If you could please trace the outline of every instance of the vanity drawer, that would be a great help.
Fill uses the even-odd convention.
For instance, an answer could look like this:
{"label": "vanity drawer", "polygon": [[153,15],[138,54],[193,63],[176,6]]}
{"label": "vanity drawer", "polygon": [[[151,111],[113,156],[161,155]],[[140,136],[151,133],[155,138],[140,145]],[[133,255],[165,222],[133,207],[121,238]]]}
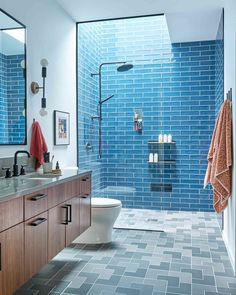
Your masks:
{"label": "vanity drawer", "polygon": [[79,178],[77,179],[76,179],[72,181],[71,181],[72,197],[76,197],[79,196],[80,192],[80,178]]}
{"label": "vanity drawer", "polygon": [[48,208],[52,208],[65,201],[66,200],[71,198],[71,187],[70,182],[66,182],[52,187],[47,190],[48,198]]}
{"label": "vanity drawer", "polygon": [[0,203],[0,232],[5,230],[19,223],[23,222],[23,197],[20,197],[9,201],[7,201]]}
{"label": "vanity drawer", "polygon": [[80,178],[79,190],[80,188],[80,196],[87,196],[91,194],[91,174],[87,174]]}
{"label": "vanity drawer", "polygon": [[25,195],[24,198],[24,220],[26,220],[43,212],[47,210],[48,205],[46,204],[48,203],[47,198],[47,190],[43,190],[36,192],[29,195]]}

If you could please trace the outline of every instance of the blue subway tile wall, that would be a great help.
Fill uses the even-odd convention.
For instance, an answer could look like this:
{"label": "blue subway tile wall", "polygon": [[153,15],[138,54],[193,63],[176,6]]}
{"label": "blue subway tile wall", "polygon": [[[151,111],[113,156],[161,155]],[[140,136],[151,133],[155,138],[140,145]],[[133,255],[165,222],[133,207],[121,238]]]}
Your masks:
{"label": "blue subway tile wall", "polygon": [[7,70],[6,61],[6,56],[1,53],[0,54],[0,86],[1,84],[0,91],[0,109],[1,113],[0,124],[0,137],[2,138],[3,142],[7,142],[8,136],[8,125],[7,106],[7,78],[5,74]]}
{"label": "blue subway tile wall", "polygon": [[[100,22],[99,32],[95,33],[98,38],[99,50],[96,60],[100,62],[125,61],[133,63],[134,68],[127,72],[116,72],[116,66],[109,65],[102,70],[102,85],[103,99],[114,94],[112,99],[103,104],[102,139],[103,156],[100,162],[100,189],[96,193],[106,197],[114,197],[120,199],[125,207],[171,210],[212,211],[212,192],[210,188],[203,189],[203,183],[207,162],[207,155],[215,120],[215,86],[216,40],[171,44],[166,21],[164,16],[151,17]],[[172,134],[175,144],[152,144],[147,142],[157,140],[159,133]],[[134,131],[134,111],[143,111],[143,132]],[[159,153],[159,164],[148,164],[148,153]],[[98,100],[98,80],[94,85],[94,95],[95,107]],[[80,43],[86,42],[81,38]]]}
{"label": "blue subway tile wall", "polygon": [[216,62],[215,66],[216,76],[216,84],[215,88],[216,92],[216,100],[215,109],[216,117],[218,113],[221,105],[224,100],[224,17],[222,12],[221,16],[220,21],[217,32],[216,39]]}
{"label": "blue subway tile wall", "polygon": [[25,83],[23,70],[20,64],[24,56],[22,55],[5,55],[1,53],[0,56],[0,78],[1,82],[0,93],[1,111],[0,130],[1,143],[5,144],[24,143],[25,139],[25,118],[23,117],[23,113],[25,106]]}
{"label": "blue subway tile wall", "polygon": [[77,71],[78,79],[78,163],[81,168],[91,169],[93,171],[92,178],[92,186],[94,194],[101,186],[101,163],[98,158],[98,122],[95,118],[93,121],[92,116],[97,116],[98,94],[98,83],[97,79],[91,77],[91,73],[97,73],[100,62],[100,24],[85,24],[79,27],[78,34],[78,50],[77,54],[78,58],[78,73]]}
{"label": "blue subway tile wall", "polygon": [[8,143],[16,143],[25,144],[25,113],[24,115],[25,109],[25,83],[24,70],[21,65],[22,60],[24,60],[24,55],[9,55],[6,57],[7,63],[7,94],[8,116]]}
{"label": "blue subway tile wall", "polygon": [[[216,99],[215,108],[215,117],[217,118],[218,113],[222,104],[224,100],[224,13],[222,12],[217,32],[216,39],[216,57],[215,70],[216,74],[215,89],[215,101]],[[217,214],[218,220],[221,228],[223,228],[223,213],[221,214]]]}

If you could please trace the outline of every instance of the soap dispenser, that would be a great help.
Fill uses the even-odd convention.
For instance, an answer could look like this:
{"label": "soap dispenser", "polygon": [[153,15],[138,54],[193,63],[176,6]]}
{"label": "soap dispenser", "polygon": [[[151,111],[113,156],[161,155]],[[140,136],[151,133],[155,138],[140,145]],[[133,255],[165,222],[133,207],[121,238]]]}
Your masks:
{"label": "soap dispenser", "polygon": [[58,160],[56,163],[56,168],[55,166],[56,170],[57,170],[61,169],[60,168]]}

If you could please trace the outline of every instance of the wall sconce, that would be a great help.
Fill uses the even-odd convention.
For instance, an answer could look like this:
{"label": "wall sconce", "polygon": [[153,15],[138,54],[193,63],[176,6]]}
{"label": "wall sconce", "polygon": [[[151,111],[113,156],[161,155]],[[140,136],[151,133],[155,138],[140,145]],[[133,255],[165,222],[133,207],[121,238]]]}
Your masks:
{"label": "wall sconce", "polygon": [[41,107],[40,112],[39,112],[41,116],[45,116],[47,115],[46,106],[45,88],[45,81],[47,74],[47,69],[48,63],[47,59],[43,59],[40,61],[41,67],[42,65],[42,70],[43,86],[38,86],[40,85],[36,82],[32,82],[31,85],[31,90],[33,94],[37,94],[41,88],[43,91],[43,96],[41,100]]}

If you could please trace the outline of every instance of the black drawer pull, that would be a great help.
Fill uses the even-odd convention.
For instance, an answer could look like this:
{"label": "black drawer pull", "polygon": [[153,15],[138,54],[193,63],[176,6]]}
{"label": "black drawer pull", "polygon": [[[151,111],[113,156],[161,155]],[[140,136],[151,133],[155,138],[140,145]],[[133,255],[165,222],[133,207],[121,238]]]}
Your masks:
{"label": "black drawer pull", "polygon": [[68,225],[68,221],[69,223],[68,218],[68,214],[69,216],[68,208],[69,210],[68,206],[62,206],[63,209],[66,209],[66,213],[65,222],[61,223],[67,225]]}
{"label": "black drawer pull", "polygon": [[68,222],[72,222],[72,205],[71,204],[67,204],[69,205],[65,205],[69,208],[69,215]]}
{"label": "black drawer pull", "polygon": [[38,218],[38,219],[34,221],[29,225],[33,226],[37,226],[47,221],[47,219],[45,218]]}
{"label": "black drawer pull", "polygon": [[43,198],[47,197],[47,195],[45,194],[39,194],[34,196],[30,199],[33,201],[37,201]]}

